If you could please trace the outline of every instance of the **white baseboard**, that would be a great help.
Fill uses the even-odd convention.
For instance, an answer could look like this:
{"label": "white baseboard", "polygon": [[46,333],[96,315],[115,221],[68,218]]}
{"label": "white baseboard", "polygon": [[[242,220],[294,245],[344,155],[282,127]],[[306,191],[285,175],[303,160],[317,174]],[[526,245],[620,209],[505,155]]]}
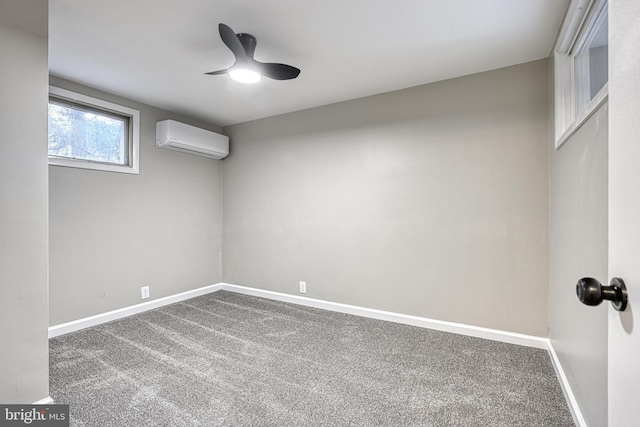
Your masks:
{"label": "white baseboard", "polygon": [[542,349],[548,349],[548,339],[534,336],[450,322],[379,310],[344,304],[287,294],[230,284],[222,283],[222,289],[233,292],[260,297],[307,306],[382,320],[464,335]]}
{"label": "white baseboard", "polygon": [[51,338],[118,319],[157,308],[220,290],[223,286],[220,284],[215,284],[177,294],[170,296],[123,308],[69,322],[49,327],[48,332],[49,338]]}
{"label": "white baseboard", "polygon": [[33,403],[33,405],[49,405],[54,404],[54,400],[49,396],[47,396],[47,397],[38,401]]}
{"label": "white baseboard", "polygon": [[420,317],[321,300],[225,283],[218,283],[193,290],[131,306],[73,321],[49,327],[49,339],[58,336],[146,311],[184,300],[224,289],[228,291],[328,310],[338,312],[394,322],[497,341],[537,348],[548,349],[549,341],[545,338],[475,326]]}
{"label": "white baseboard", "polygon": [[548,349],[553,366],[560,383],[564,395],[575,423],[579,427],[588,427],[583,417],[578,404],[559,359],[551,342],[549,340]]}

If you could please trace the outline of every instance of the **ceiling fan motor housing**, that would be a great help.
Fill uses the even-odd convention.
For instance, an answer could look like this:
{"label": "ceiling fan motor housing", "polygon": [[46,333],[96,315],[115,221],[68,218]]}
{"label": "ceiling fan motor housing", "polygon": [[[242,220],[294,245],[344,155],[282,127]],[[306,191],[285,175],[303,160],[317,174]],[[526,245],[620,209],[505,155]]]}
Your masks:
{"label": "ceiling fan motor housing", "polygon": [[245,51],[247,56],[253,58],[257,42],[256,38],[250,34],[244,33],[238,33],[237,36],[241,43]]}

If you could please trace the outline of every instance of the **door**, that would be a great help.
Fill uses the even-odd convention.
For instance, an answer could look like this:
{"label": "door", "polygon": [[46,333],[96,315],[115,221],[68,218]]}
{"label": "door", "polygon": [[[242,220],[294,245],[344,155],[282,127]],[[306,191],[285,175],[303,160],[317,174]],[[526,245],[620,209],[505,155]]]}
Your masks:
{"label": "door", "polygon": [[629,305],[624,312],[618,312],[609,306],[608,321],[608,411],[609,427],[640,426],[640,0],[610,0],[609,5],[609,212],[609,278],[620,277],[624,279],[629,292]]}

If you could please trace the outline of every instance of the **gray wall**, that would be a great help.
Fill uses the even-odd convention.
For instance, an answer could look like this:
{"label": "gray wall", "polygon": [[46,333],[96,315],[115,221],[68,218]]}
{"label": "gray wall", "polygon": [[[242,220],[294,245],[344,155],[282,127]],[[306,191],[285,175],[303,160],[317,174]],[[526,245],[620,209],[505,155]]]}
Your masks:
{"label": "gray wall", "polygon": [[196,122],[159,109],[137,103],[52,77],[50,84],[141,110],[140,159],[140,175],[135,175],[50,166],[50,321],[53,325],[140,303],[140,287],[150,285],[151,300],[220,282],[222,174],[222,163],[212,159],[155,148],[155,121],[170,118],[216,131],[221,130],[205,123]]}
{"label": "gray wall", "polygon": [[31,403],[48,397],[47,224],[47,121],[46,117],[48,70],[48,2],[39,0],[11,0],[0,2],[0,52],[3,58],[0,73],[0,127],[2,134],[0,145],[0,326],[0,403]]}
{"label": "gray wall", "polygon": [[232,142],[232,153],[224,162],[223,281],[296,295],[299,281],[307,281],[308,297],[540,336],[547,335],[548,303],[548,62],[544,60],[224,128]]}
{"label": "gray wall", "polygon": [[550,328],[549,337],[577,400],[588,426],[606,426],[607,422],[607,303],[596,307],[588,307],[581,304],[575,294],[575,283],[582,277],[593,277],[607,284],[608,234],[608,113],[606,104],[591,119],[558,150],[554,150],[554,141],[551,137],[550,176],[551,183],[550,212],[550,287],[549,294]]}

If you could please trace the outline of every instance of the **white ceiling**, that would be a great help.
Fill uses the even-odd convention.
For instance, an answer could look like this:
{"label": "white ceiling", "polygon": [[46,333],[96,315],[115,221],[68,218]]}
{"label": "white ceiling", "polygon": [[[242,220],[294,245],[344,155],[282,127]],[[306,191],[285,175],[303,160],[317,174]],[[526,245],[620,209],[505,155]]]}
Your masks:
{"label": "white ceiling", "polygon": [[[414,86],[548,57],[569,0],[167,0],[50,0],[49,63],[51,74],[145,103],[222,126]],[[286,63],[302,69],[296,80],[280,81],[264,79],[257,85],[241,85],[224,76],[205,76],[204,72],[225,68],[233,64],[233,56],[218,36],[218,25],[221,21],[236,31],[250,33],[258,39],[255,58],[260,61]]]}

